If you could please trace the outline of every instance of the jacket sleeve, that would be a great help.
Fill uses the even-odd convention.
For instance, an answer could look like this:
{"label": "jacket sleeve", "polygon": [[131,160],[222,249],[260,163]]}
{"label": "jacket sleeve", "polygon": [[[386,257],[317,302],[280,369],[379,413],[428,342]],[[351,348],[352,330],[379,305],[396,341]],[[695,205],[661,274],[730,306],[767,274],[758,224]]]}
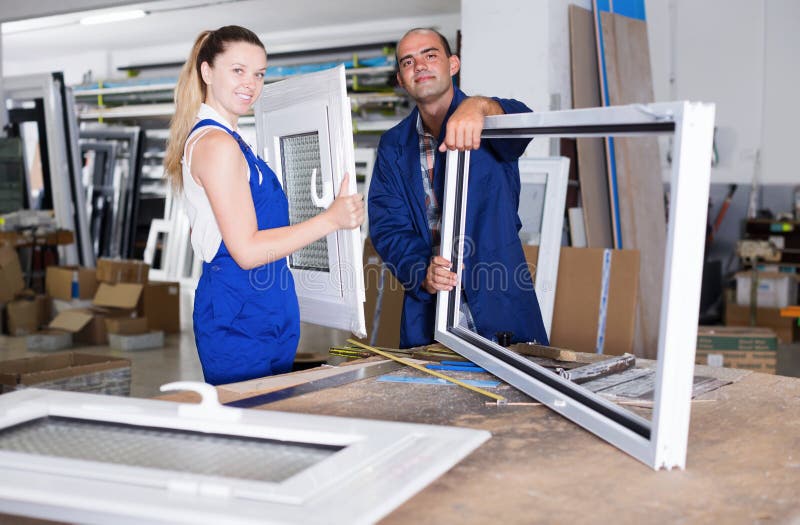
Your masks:
{"label": "jacket sleeve", "polygon": [[375,249],[385,263],[403,286],[407,294],[420,301],[426,302],[434,300],[435,296],[424,290],[422,286],[430,259],[430,247],[426,239],[414,229],[410,206],[405,197],[405,189],[400,187],[400,175],[388,165],[386,152],[380,146],[370,185],[368,200],[369,232]]}
{"label": "jacket sleeve", "polygon": [[[484,139],[484,140],[501,161],[516,161],[523,153],[532,139],[528,138],[523,138],[519,139]],[[512,99],[504,99],[495,97],[492,99],[500,104],[505,114],[528,113],[533,111],[522,102]]]}

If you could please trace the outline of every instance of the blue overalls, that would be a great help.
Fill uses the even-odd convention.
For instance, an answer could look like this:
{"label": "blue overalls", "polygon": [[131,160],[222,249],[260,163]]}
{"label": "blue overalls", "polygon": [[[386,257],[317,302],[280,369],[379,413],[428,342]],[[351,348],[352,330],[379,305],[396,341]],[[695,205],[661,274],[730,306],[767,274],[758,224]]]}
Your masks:
{"label": "blue overalls", "polygon": [[[234,261],[223,240],[212,262],[204,262],[201,276],[196,290],[193,318],[196,343],[206,382],[215,385],[236,382],[291,371],[300,335],[299,308],[293,279],[285,257],[248,271],[242,268]],[[257,157],[237,133],[210,118],[197,123],[191,132],[203,126],[214,125],[223,129],[236,139],[248,163],[250,172],[249,182],[259,230],[287,226],[289,222],[287,198],[275,174],[261,158]]]}

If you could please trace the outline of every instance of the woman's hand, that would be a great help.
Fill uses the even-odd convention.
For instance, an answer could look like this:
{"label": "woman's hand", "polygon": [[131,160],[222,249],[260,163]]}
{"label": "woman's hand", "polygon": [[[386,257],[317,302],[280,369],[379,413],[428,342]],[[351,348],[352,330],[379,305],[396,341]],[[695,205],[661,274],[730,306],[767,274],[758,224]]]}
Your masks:
{"label": "woman's hand", "polygon": [[341,184],[339,193],[333,202],[325,212],[328,216],[329,220],[335,225],[336,229],[352,229],[360,226],[364,220],[364,207],[363,196],[359,194],[348,195],[349,173],[345,173],[344,177]]}

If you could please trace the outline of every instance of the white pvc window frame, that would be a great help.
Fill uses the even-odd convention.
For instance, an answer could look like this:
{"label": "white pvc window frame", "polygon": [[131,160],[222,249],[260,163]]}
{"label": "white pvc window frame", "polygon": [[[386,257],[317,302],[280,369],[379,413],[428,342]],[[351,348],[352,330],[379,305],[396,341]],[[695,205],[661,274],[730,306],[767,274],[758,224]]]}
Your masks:
{"label": "white pvc window frame", "polygon": [[40,154],[48,156],[53,206],[56,219],[60,227],[74,231],[77,240],[74,244],[58,247],[61,264],[95,267],[95,260],[86,212],[85,190],[82,184],[82,158],[78,141],[78,127],[72,90],[64,86],[62,73],[43,73],[20,76],[11,76],[2,78],[4,105],[14,108],[19,104],[39,98],[43,100],[47,149]]}
{"label": "white pvc window frame", "polygon": [[[438,292],[435,339],[654,469],[685,468],[704,247],[715,105],[689,102],[663,103],[586,109],[535,114],[503,115],[486,118],[483,138],[511,138],[545,136],[569,137],[673,135],[670,186],[671,197],[666,246],[657,359],[656,385],[652,418],[648,421],[476,334],[458,326],[459,286],[449,292]],[[453,261],[457,274],[463,271],[460,256],[468,186],[469,152],[449,152],[443,214],[441,255]]]}
{"label": "white pvc window frame", "polygon": [[[313,196],[320,207],[328,207],[339,191],[345,173],[349,173],[349,191],[354,194],[357,190],[350,100],[347,96],[344,66],[338,66],[328,70],[297,76],[265,86],[255,108],[255,114],[258,148],[285,188],[280,145],[281,138],[302,133],[319,133],[321,173],[315,174],[323,180],[323,194]],[[350,331],[359,338],[367,336],[363,306],[365,295],[362,256],[363,249],[360,230],[356,228],[351,230],[338,230],[327,237],[329,272],[293,268],[301,321]]]}
{"label": "white pvc window frame", "polygon": [[[565,157],[548,157],[546,158],[521,158],[518,163],[520,172],[520,180],[522,188],[527,184],[545,185],[544,196],[539,239],[537,243],[539,247],[535,271],[534,286],[546,332],[550,338],[553,318],[560,251],[569,172],[569,159]],[[521,199],[519,207],[530,205]]]}
{"label": "white pvc window frame", "polygon": [[366,197],[368,194],[377,154],[376,148],[355,148],[354,153],[354,160],[356,168],[363,165],[364,182],[359,184],[359,192],[365,196],[364,204],[365,206],[365,219],[364,223],[361,227],[362,244],[369,236],[368,211],[368,205]]}
{"label": "white pvc window frame", "polygon": [[79,523],[135,523],[240,524],[289,523],[307,524],[376,522],[460,461],[491,436],[483,430],[233,408],[218,405],[215,388],[201,383],[174,383],[163,388],[196,390],[204,396],[201,405],[37,389],[21,390],[0,396],[0,434],[3,429],[47,416],[160,429],[166,429],[342,448],[323,460],[280,482],[256,481],[178,471],[0,450],[0,507],[6,513]]}

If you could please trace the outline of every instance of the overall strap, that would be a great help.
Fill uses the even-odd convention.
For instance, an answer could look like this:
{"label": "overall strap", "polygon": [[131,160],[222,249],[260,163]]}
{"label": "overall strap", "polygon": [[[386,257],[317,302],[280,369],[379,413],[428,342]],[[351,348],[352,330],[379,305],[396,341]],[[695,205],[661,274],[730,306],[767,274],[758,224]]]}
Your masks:
{"label": "overall strap", "polygon": [[238,133],[228,128],[224,125],[212,119],[203,119],[196,123],[190,132],[190,134],[202,127],[209,126],[215,126],[224,130],[232,136],[237,142],[247,162],[251,169],[255,169],[259,175],[259,186],[263,180],[263,171],[258,162],[256,156],[251,149]]}

